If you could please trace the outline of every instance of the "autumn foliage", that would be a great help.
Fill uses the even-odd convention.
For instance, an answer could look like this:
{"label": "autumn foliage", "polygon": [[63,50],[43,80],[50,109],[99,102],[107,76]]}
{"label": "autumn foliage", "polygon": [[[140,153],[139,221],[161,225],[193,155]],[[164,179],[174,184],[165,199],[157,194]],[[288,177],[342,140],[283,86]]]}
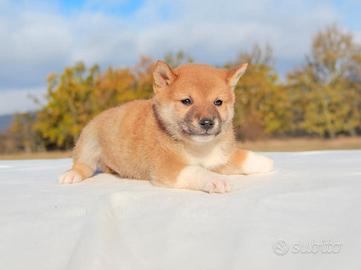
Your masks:
{"label": "autumn foliage", "polygon": [[[342,135],[356,136],[361,135],[361,45],[355,42],[351,34],[342,31],[339,27],[332,25],[315,35],[311,47],[311,51],[303,65],[289,72],[284,80],[280,79],[273,65],[272,51],[270,47],[254,46],[250,51],[242,52],[234,62],[226,64],[228,68],[244,62],[250,63],[247,73],[239,82],[236,88],[236,109],[234,121],[235,130],[239,139],[256,139],[264,137],[301,136],[317,136],[327,138]],[[152,97],[152,82],[151,69],[153,60],[143,57],[135,67],[116,69],[111,67],[102,72],[97,65],[86,67],[82,62],[67,68],[60,74],[51,74],[48,78],[48,87],[45,106],[38,112],[30,114],[21,114],[15,117],[12,125],[3,137],[8,146],[0,145],[0,151],[20,150],[31,151],[55,149],[68,149],[72,147],[81,130],[88,121],[103,110],[134,99],[144,99]],[[193,62],[192,58],[181,51],[176,54],[166,54],[165,59],[172,67],[186,62]]]}

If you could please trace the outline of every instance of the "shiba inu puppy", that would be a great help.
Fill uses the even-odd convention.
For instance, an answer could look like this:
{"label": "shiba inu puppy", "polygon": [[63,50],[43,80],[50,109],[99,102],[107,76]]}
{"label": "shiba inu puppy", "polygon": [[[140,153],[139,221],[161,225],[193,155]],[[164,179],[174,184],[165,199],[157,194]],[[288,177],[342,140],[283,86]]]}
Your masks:
{"label": "shiba inu puppy", "polygon": [[234,89],[239,79],[246,70],[247,64],[241,65],[237,68],[228,70],[200,64],[186,64],[173,69],[161,60],[154,65],[153,76],[154,97],[149,100],[141,100],[133,101],[105,111],[96,117],[84,128],[74,148],[73,167],[59,178],[60,183],[69,184],[79,182],[92,176],[97,168],[107,172],[114,172],[121,177],[150,180],[153,184],[168,187],[189,189],[220,193],[229,192],[231,188],[226,175],[264,173],[273,170],[273,163],[271,159],[239,148],[235,140],[232,126],[235,98]]}

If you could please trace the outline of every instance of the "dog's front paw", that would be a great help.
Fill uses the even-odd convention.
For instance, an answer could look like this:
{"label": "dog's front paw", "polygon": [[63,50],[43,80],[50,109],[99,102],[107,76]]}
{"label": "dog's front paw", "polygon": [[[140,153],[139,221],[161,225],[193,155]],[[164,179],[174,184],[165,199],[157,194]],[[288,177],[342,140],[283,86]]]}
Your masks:
{"label": "dog's front paw", "polygon": [[273,171],[274,167],[274,163],[272,159],[269,158],[255,153],[250,151],[249,153],[248,151],[247,157],[244,162],[241,169],[241,173],[246,174],[266,173],[269,172]]}
{"label": "dog's front paw", "polygon": [[83,178],[77,171],[73,170],[69,170],[59,177],[59,183],[62,184],[72,184],[81,182],[83,179]]}
{"label": "dog's front paw", "polygon": [[231,191],[231,187],[229,182],[225,179],[221,178],[214,178],[206,182],[203,188],[203,190],[209,193],[224,193],[229,192]]}

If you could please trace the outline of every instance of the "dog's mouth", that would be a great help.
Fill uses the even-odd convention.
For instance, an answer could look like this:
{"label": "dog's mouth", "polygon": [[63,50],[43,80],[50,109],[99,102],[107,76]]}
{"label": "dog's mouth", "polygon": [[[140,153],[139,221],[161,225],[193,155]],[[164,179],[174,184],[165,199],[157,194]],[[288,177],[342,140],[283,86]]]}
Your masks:
{"label": "dog's mouth", "polygon": [[184,135],[193,139],[196,138],[197,141],[206,141],[211,139],[215,137],[220,134],[221,130],[222,129],[218,128],[207,130],[200,130],[187,126],[189,125],[181,124],[181,130],[183,134]]}
{"label": "dog's mouth", "polygon": [[199,136],[203,137],[212,136],[216,136],[220,133],[219,132],[213,133],[207,132],[209,131],[200,133],[196,132],[190,132],[183,130],[182,130],[185,135],[192,136]]}

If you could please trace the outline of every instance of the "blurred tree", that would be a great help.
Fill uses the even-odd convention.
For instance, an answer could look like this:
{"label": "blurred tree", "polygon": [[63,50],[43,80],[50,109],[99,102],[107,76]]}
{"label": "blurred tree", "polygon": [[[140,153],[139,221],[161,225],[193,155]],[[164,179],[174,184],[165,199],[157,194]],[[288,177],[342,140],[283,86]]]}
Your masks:
{"label": "blurred tree", "polygon": [[332,25],[317,34],[313,41],[311,54],[306,58],[307,62],[304,66],[288,74],[288,86],[292,103],[294,123],[293,129],[298,132],[302,131],[311,134],[316,134],[325,137],[334,137],[339,134],[344,134],[355,135],[361,126],[361,49],[360,45],[355,43],[351,34],[342,31],[339,27]]}
{"label": "blurred tree", "polygon": [[44,150],[44,144],[42,139],[40,135],[34,128],[34,124],[36,117],[35,113],[17,113],[14,117],[10,127],[8,129],[5,134],[7,138],[6,152],[19,152],[17,151],[26,152],[31,152]]}
{"label": "blurred tree", "polygon": [[47,104],[42,110],[38,112],[35,127],[42,135],[46,139],[55,144],[61,149],[67,149],[73,146],[74,140],[79,134],[82,128],[93,114],[93,109],[91,96],[96,85],[96,80],[99,75],[99,69],[96,65],[86,70],[84,63],[79,63],[72,67],[66,68],[61,76],[54,74],[49,75],[48,80]]}
{"label": "blurred tree", "polygon": [[151,58],[143,56],[140,60],[135,66],[133,70],[133,74],[135,74],[136,85],[137,93],[137,98],[143,98],[147,99],[152,97],[153,93],[153,75],[152,77],[153,65],[154,61]]}
{"label": "blurred tree", "polygon": [[152,93],[151,67],[150,60],[146,58],[142,58],[140,62],[132,69],[127,68],[119,69],[108,68],[104,73],[100,73],[99,68],[96,64],[87,70],[83,63],[79,63],[72,67],[66,68],[62,75],[51,74],[48,79],[48,83],[47,104],[42,110],[38,112],[35,127],[50,144],[54,144],[61,149],[68,149],[72,147],[85,124],[102,111],[131,100],[150,97]]}
{"label": "blurred tree", "polygon": [[183,50],[179,50],[178,52],[174,53],[170,52],[165,55],[164,57],[164,61],[172,67],[174,68],[182,64],[188,63],[192,63],[194,61],[192,57],[184,52]]}
{"label": "blurred tree", "polygon": [[236,62],[225,66],[228,67],[245,63],[249,63],[246,75],[241,78],[235,90],[236,94],[235,114],[234,123],[236,133],[239,138],[250,139],[256,139],[266,135],[278,135],[283,134],[289,130],[290,126],[291,116],[289,112],[289,104],[288,100],[287,89],[278,83],[278,76],[272,65],[272,49],[268,46],[262,48],[255,44],[250,51],[241,53]]}

